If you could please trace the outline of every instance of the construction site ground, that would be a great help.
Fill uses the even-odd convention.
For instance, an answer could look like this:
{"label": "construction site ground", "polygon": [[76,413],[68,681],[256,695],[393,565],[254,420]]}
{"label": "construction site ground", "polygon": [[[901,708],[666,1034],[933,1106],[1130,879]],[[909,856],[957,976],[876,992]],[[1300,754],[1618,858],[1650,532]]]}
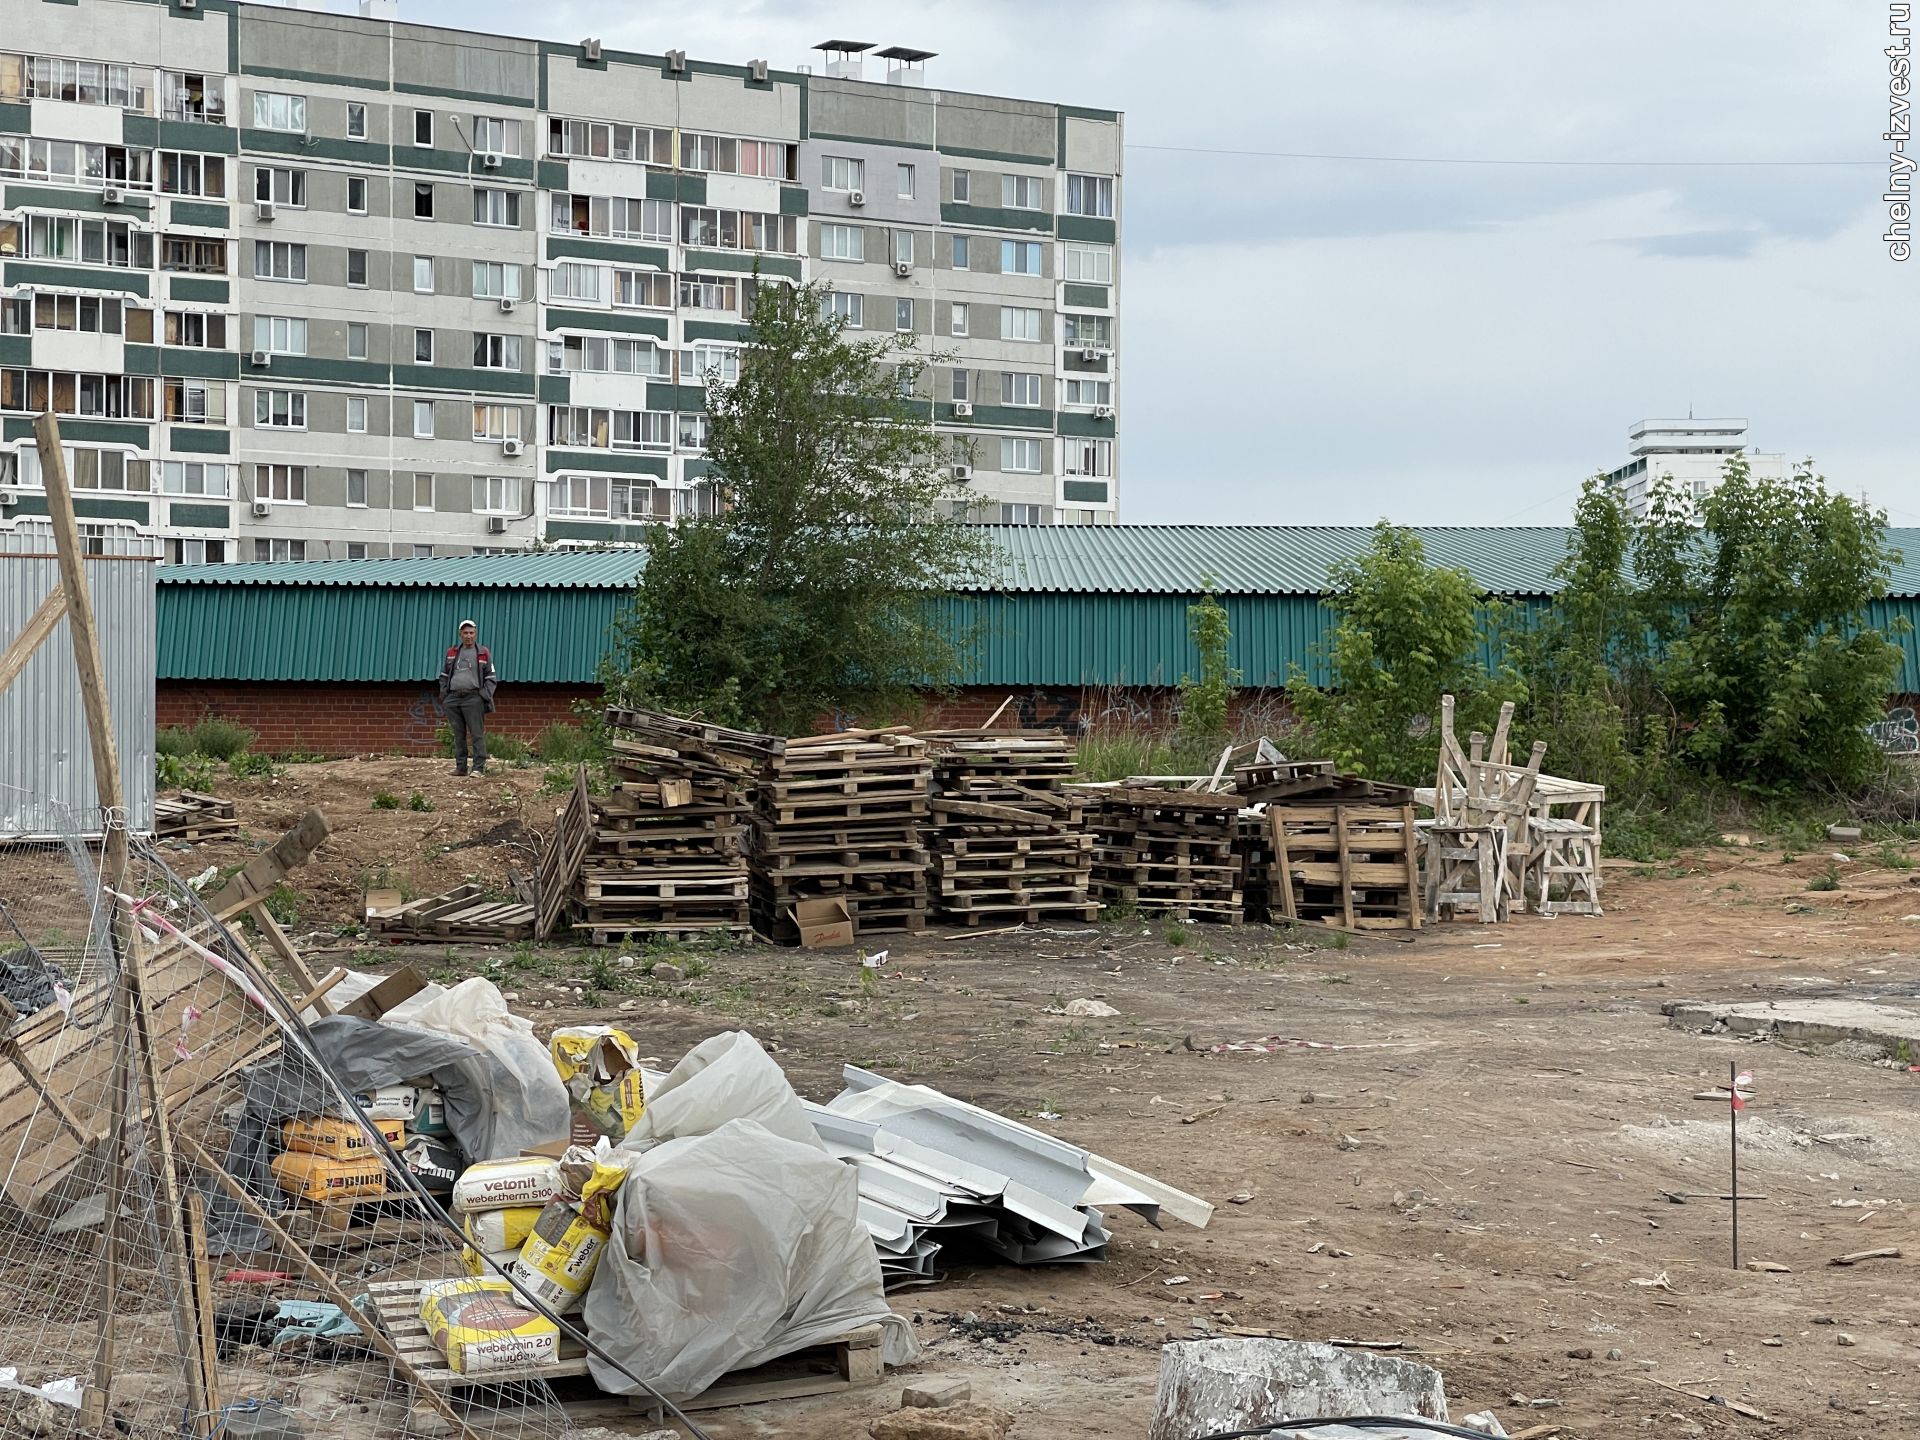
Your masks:
{"label": "construction site ground", "polygon": [[[715,1031],[742,1026],[763,1040],[807,1097],[830,1098],[848,1061],[1014,1116],[1204,1197],[1219,1208],[1205,1231],[1115,1213],[1106,1264],[1025,1270],[961,1261],[936,1285],[893,1295],[926,1347],[915,1373],[969,1378],[975,1396],[1016,1413],[1015,1436],[1144,1436],[1163,1343],[1231,1329],[1395,1344],[1443,1370],[1454,1416],[1492,1406],[1510,1430],[1558,1424],[1564,1437],[1765,1433],[1837,1438],[1920,1433],[1920,1077],[1855,1045],[1804,1048],[1677,1031],[1659,1012],[1663,1001],[1831,995],[1909,1005],[1920,991],[1920,852],[1789,853],[1764,842],[1607,869],[1606,915],[1428,927],[1410,942],[1135,919],[997,935],[944,930],[884,939],[885,964],[863,968],[857,951],[807,952],[769,948],[378,947],[347,933],[367,886],[428,892],[472,879],[505,890],[509,870],[527,870],[554,804],[533,769],[455,780],[441,763],[378,759],[295,766],[273,779],[229,780],[243,834],[189,847],[177,870],[234,865],[316,803],[329,814],[334,836],[295,878],[296,931],[317,967],[418,965],[441,980],[486,973],[536,1025],[616,1020],[664,1064]],[[716,1412],[700,1419],[712,1436],[844,1440],[899,1403],[893,1381],[870,1392]],[[1728,1204],[1717,1198],[1728,1189],[1728,1105],[1693,1097],[1728,1078],[1730,1061],[1754,1073],[1754,1100],[1740,1127],[1741,1257],[1786,1271],[1731,1268]],[[1263,1053],[1212,1048],[1272,1036],[1311,1043]],[[1085,1019],[1058,1013],[1075,999],[1101,1000],[1119,1014]],[[1899,1246],[1904,1256],[1834,1267],[1836,1255]],[[1771,1416],[1772,1425],[1678,1391],[1720,1396]],[[685,971],[671,984],[651,973],[663,961]]]}

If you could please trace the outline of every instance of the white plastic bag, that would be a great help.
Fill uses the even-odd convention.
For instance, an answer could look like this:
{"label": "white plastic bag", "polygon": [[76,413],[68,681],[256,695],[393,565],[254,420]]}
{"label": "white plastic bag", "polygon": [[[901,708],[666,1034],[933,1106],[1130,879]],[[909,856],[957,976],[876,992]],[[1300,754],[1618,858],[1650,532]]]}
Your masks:
{"label": "white plastic bag", "polygon": [[533,1023],[511,1012],[498,988],[482,977],[472,977],[447,990],[432,985],[382,1016],[383,1023],[436,1033],[468,1043],[498,1061],[505,1074],[493,1072],[493,1121],[489,1154],[469,1156],[474,1160],[513,1157],[533,1147],[565,1140],[571,1125],[569,1098],[545,1047],[535,1038]]}
{"label": "white plastic bag", "polygon": [[[666,1140],[641,1154],[617,1153],[628,1165],[612,1235],[588,1292],[583,1317],[590,1338],[636,1377],[670,1396],[695,1396],[730,1370],[757,1365],[870,1323],[883,1325],[883,1357],[888,1364],[906,1364],[918,1349],[909,1327],[886,1306],[877,1254],[858,1212],[858,1174],[818,1145],[784,1138],[754,1119],[734,1119],[711,1131]],[[612,1394],[639,1394],[640,1386],[595,1354],[589,1361],[595,1383]]]}
{"label": "white plastic bag", "polygon": [[638,1153],[670,1139],[711,1133],[729,1119],[752,1119],[777,1136],[824,1151],[803,1105],[780,1067],[748,1032],[740,1031],[715,1034],[690,1050],[664,1079],[647,1087],[645,1111],[618,1148]]}

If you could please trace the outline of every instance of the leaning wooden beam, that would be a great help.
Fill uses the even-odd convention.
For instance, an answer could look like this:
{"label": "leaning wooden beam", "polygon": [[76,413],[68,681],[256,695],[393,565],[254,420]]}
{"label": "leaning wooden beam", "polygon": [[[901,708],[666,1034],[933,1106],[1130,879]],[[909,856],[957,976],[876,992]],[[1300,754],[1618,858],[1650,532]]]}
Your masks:
{"label": "leaning wooden beam", "polygon": [[204,903],[216,919],[230,919],[266,896],[289,873],[304,863],[330,832],[330,826],[323,813],[315,809],[307,812],[296,825],[265,851],[258,855]]}
{"label": "leaning wooden beam", "polygon": [[381,1354],[387,1358],[415,1390],[419,1398],[427,1402],[467,1440],[479,1440],[474,1431],[457,1415],[441,1392],[430,1386],[373,1319],[362,1312],[344,1288],[281,1226],[274,1216],[193,1138],[183,1133],[179,1138],[194,1161],[277,1242],[286,1258],[298,1264],[308,1280],[327,1294]]}
{"label": "leaning wooden beam", "polygon": [[4,692],[18,677],[34,654],[66,612],[66,600],[62,590],[56,588],[45,599],[21,631],[0,655],[0,694]]}

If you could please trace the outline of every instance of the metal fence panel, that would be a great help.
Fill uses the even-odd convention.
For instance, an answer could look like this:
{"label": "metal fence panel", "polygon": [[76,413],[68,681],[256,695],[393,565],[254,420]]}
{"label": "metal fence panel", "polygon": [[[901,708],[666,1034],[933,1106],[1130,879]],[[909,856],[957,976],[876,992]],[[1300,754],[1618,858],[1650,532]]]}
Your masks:
{"label": "metal fence panel", "polygon": [[[62,618],[0,700],[0,839],[102,829],[85,717],[67,618]],[[130,827],[136,833],[152,832],[155,796],[155,591],[160,542],[126,525],[87,525],[83,531],[90,554],[85,566],[94,609]],[[51,523],[30,519],[0,526],[0,650],[16,637],[60,580]]]}

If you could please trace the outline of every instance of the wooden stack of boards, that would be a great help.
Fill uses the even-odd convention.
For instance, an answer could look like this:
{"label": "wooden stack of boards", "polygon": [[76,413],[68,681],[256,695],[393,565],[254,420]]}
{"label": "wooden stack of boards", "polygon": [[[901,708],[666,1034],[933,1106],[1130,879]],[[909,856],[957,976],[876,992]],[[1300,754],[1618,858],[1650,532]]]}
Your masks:
{"label": "wooden stack of boards", "polygon": [[1084,793],[1099,802],[1088,818],[1093,835],[1093,893],[1102,903],[1166,915],[1176,919],[1237,923],[1242,918],[1241,861],[1235,850],[1241,796],[1128,785],[1087,787]]}
{"label": "wooden stack of boards", "polygon": [[154,803],[154,835],[159,838],[174,838],[197,841],[232,832],[239,828],[234,802],[205,793],[183,790],[172,796],[158,796]]}
{"label": "wooden stack of boards", "polygon": [[1269,876],[1260,899],[1270,923],[1313,921],[1348,930],[1419,928],[1422,910],[1412,793],[1409,788],[1337,773],[1330,761],[1245,765],[1234,773],[1240,802],[1266,807],[1252,839],[1242,838],[1242,857],[1250,872],[1264,865]]}
{"label": "wooden stack of boards", "polygon": [[760,934],[780,944],[799,939],[794,906],[805,900],[837,900],[845,903],[856,937],[923,930],[927,912],[925,828],[930,774],[927,745],[901,728],[861,730],[791,739],[763,765],[758,783],[752,833],[752,919]]}
{"label": "wooden stack of boards", "polygon": [[750,935],[751,925],[747,829],[756,774],[777,759],[787,743],[777,738],[641,710],[608,708],[610,792],[590,802],[592,834],[578,871],[573,929],[600,944],[616,943],[628,936]]}
{"label": "wooden stack of boards", "polygon": [[1068,788],[1075,766],[1075,747],[1058,731],[952,730],[920,733],[932,751],[933,800],[929,832],[931,908],[938,921],[970,926],[1001,925],[1049,920],[1092,921],[1100,908],[1089,896],[1093,838],[1085,829],[1086,793]]}

